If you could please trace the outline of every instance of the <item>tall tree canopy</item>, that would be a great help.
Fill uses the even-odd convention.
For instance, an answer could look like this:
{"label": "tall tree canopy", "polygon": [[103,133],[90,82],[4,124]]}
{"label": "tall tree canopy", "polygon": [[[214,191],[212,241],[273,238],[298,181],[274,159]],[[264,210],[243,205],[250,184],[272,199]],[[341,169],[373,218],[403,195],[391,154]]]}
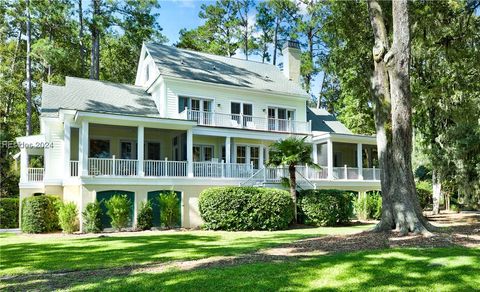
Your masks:
{"label": "tall tree canopy", "polygon": [[[34,1],[0,0],[0,36],[2,40],[0,47],[0,140],[12,142],[9,147],[1,147],[0,165],[1,179],[0,196],[18,195],[18,174],[12,169],[12,155],[18,152],[14,142],[15,137],[38,132],[39,128],[39,119],[40,95],[43,82],[63,84],[66,76],[89,77],[92,71],[91,78],[128,83],[134,82],[136,68],[142,42],[151,40],[161,42],[166,40],[157,21],[158,15],[153,12],[159,6],[156,0],[128,1],[93,0],[89,2],[78,0],[38,0]],[[31,118],[26,118],[29,97],[31,97]],[[30,41],[30,49],[27,53],[27,41]],[[30,38],[27,32],[27,22],[29,24]],[[31,65],[26,66],[27,55]],[[28,86],[27,79],[31,79],[31,87]],[[27,75],[27,67],[31,68]],[[31,130],[27,131],[27,123]]]}

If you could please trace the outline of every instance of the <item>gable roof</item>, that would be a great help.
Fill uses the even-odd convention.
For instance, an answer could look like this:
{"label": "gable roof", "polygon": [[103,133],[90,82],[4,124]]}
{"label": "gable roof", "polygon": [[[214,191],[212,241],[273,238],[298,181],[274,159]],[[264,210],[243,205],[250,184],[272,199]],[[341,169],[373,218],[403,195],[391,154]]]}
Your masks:
{"label": "gable roof", "polygon": [[72,77],[66,77],[66,86],[60,86],[43,84],[41,109],[42,115],[56,114],[59,109],[71,109],[75,110],[122,114],[137,115],[159,117],[159,114],[155,104],[148,93],[141,87],[130,85]]}
{"label": "gable roof", "polygon": [[324,132],[335,133],[348,134],[352,134],[352,132],[325,109],[307,108],[307,120],[311,120],[312,126],[312,132]]}
{"label": "gable roof", "polygon": [[275,92],[300,96],[307,98],[309,97],[308,93],[297,83],[287,79],[279,68],[271,64],[234,58],[187,50],[165,45],[154,43],[146,43],[145,46],[147,51],[154,60],[161,74],[167,76],[179,78],[240,87],[264,91]]}

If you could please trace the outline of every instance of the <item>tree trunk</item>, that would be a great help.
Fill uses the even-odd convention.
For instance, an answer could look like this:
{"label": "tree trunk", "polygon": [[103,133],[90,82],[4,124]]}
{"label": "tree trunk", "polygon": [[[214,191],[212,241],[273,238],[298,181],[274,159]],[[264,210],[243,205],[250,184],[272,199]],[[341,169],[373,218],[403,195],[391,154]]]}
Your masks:
{"label": "tree trunk", "polygon": [[26,41],[27,45],[26,52],[26,97],[27,101],[26,110],[26,134],[27,136],[32,134],[31,115],[32,110],[31,87],[31,29],[31,24],[30,5],[30,1],[28,0],[26,2],[26,14],[27,18],[26,27]]}
{"label": "tree trunk", "polygon": [[294,206],[294,219],[296,223],[297,221],[297,204],[296,185],[296,169],[295,165],[289,165],[289,169],[290,183],[290,192]]}
{"label": "tree trunk", "polygon": [[80,51],[81,71],[81,76],[83,77],[85,73],[85,49],[83,41],[84,32],[82,31],[84,30],[83,23],[83,15],[82,0],[78,0],[78,4],[79,24],[79,39]]}
{"label": "tree trunk", "polygon": [[94,79],[99,80],[99,69],[100,37],[100,33],[98,25],[98,19],[100,12],[100,0],[93,0],[93,21],[91,35],[92,33],[92,41],[91,58],[90,79]]}
{"label": "tree trunk", "polygon": [[439,173],[438,170],[433,170],[432,176],[433,196],[433,203],[432,214],[436,215],[440,213],[440,208],[441,188],[441,178]]}
{"label": "tree trunk", "polygon": [[279,21],[278,17],[276,18],[274,34],[273,45],[273,65],[276,65],[277,50],[278,42],[278,32],[280,24]]}
{"label": "tree trunk", "polygon": [[[377,131],[377,143],[381,175],[382,199],[382,215],[380,223],[376,227],[376,231],[386,231],[395,228],[403,235],[409,232],[422,233],[435,229],[424,217],[416,193],[411,164],[412,142],[412,132],[410,82],[409,78],[410,46],[409,20],[407,8],[408,4],[407,0],[392,1],[393,27],[393,44],[389,51],[388,46],[388,38],[381,7],[376,0],[368,0],[368,7],[375,40],[373,51],[374,64],[375,66],[372,81],[375,109],[375,120]],[[391,126],[391,134],[387,129]]]}

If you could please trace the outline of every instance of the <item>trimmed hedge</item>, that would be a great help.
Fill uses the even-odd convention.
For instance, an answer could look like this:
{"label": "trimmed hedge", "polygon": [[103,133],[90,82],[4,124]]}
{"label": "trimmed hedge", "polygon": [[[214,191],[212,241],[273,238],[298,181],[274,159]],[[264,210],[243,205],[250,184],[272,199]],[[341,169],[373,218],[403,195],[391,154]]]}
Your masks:
{"label": "trimmed hedge", "polygon": [[59,222],[57,213],[60,202],[59,198],[55,196],[45,195],[36,196],[25,198],[22,202],[22,224],[21,228],[23,232],[30,233],[36,233],[49,232],[59,230]]}
{"label": "trimmed hedge", "polygon": [[17,198],[0,198],[0,228],[18,228],[19,210],[19,199]]}
{"label": "trimmed hedge", "polygon": [[199,205],[200,213],[205,223],[203,227],[207,229],[236,231],[241,230],[274,230],[285,229],[293,219],[293,203],[289,193],[287,191],[275,189],[250,187],[212,187],[201,192],[199,199]]}
{"label": "trimmed hedge", "polygon": [[353,198],[356,196],[351,192],[336,190],[306,190],[300,193],[298,206],[300,212],[303,216],[306,224],[309,224],[323,226],[334,226],[348,223],[353,214]]}

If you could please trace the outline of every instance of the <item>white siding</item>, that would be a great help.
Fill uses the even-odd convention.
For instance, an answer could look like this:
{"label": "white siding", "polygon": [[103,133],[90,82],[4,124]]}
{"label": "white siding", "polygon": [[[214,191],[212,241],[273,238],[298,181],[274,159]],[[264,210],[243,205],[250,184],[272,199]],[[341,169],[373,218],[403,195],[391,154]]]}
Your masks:
{"label": "white siding", "polygon": [[246,102],[253,104],[253,116],[260,117],[267,117],[267,110],[268,106],[275,106],[295,109],[295,116],[297,121],[306,121],[306,104],[304,100],[294,97],[277,96],[268,94],[264,94],[248,91],[250,90],[233,89],[221,87],[215,87],[215,85],[205,85],[192,82],[186,86],[185,82],[180,82],[168,80],[166,81],[167,113],[167,118],[178,118],[178,96],[188,96],[213,99],[213,111],[220,113],[230,114],[230,105],[232,101]]}
{"label": "white siding", "polygon": [[45,137],[47,143],[52,143],[52,147],[45,148],[44,153],[45,179],[48,180],[62,179],[64,175],[64,142],[63,144],[64,132],[63,124],[58,117],[54,119],[49,119],[45,121]]}

